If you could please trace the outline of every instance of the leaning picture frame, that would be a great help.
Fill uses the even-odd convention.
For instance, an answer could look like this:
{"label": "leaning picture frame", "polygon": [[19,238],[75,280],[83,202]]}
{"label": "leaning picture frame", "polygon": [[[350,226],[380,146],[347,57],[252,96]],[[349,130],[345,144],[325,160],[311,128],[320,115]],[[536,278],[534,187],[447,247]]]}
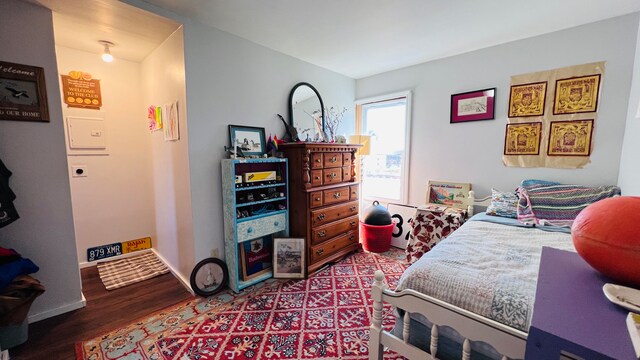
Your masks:
{"label": "leaning picture frame", "polygon": [[305,272],[305,238],[273,238],[273,278],[304,278]]}
{"label": "leaning picture frame", "polygon": [[479,90],[455,94],[451,95],[451,103],[450,122],[451,124],[464,122],[486,120],[491,120],[495,118],[495,98],[496,88],[489,88],[487,89]]}
{"label": "leaning picture frame", "polygon": [[239,153],[245,156],[262,156],[266,150],[265,129],[260,127],[245,126],[237,125],[229,125],[229,131],[230,143],[232,148],[242,150]]}
{"label": "leaning picture frame", "polygon": [[463,183],[436,181],[429,180],[427,190],[427,198],[426,200],[427,204],[431,204],[442,205],[455,208],[463,209],[467,209],[468,203],[469,192],[472,188],[471,183]]}
{"label": "leaning picture frame", "polygon": [[247,281],[254,278],[271,271],[272,267],[272,243],[273,235],[268,235],[261,238],[245,241],[238,245],[240,251],[242,280]]}
{"label": "leaning picture frame", "polygon": [[47,97],[44,73],[44,68],[26,65],[0,61],[0,120],[26,121],[49,122],[49,115]]}

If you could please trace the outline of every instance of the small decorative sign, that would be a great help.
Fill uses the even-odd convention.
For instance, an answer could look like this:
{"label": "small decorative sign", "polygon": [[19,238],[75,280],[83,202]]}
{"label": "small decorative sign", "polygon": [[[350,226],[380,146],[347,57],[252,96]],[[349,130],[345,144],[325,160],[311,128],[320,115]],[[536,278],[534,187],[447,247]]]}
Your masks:
{"label": "small decorative sign", "polygon": [[506,130],[504,150],[504,155],[538,155],[540,147],[542,123],[540,122],[534,122],[530,123],[514,123],[506,125]]}
{"label": "small decorative sign", "polygon": [[0,61],[0,120],[31,121],[49,122],[49,116],[45,81],[43,68],[19,64]]}
{"label": "small decorative sign", "polygon": [[141,250],[150,249],[151,247],[151,238],[149,237],[144,237],[146,238],[142,238],[134,240],[122,242],[122,252],[126,254],[132,252]]}
{"label": "small decorative sign", "polygon": [[99,110],[102,104],[100,85],[100,80],[93,79],[90,73],[78,71],[70,71],[68,75],[61,75],[61,79],[63,91],[63,99],[65,104],[69,107],[85,108],[90,109]]}
{"label": "small decorative sign", "polygon": [[532,83],[511,86],[509,102],[508,117],[517,117],[540,116],[544,115],[547,84],[545,80],[544,82]]}
{"label": "small decorative sign", "polygon": [[242,265],[242,277],[243,281],[247,281],[251,279],[267,272],[270,272],[272,268],[272,235],[261,238],[244,242],[239,245]]}
{"label": "small decorative sign", "polygon": [[595,75],[583,76],[557,80],[556,83],[554,107],[553,111],[554,115],[591,112],[597,111],[598,98],[601,75],[597,74]]}
{"label": "small decorative sign", "polygon": [[87,249],[87,261],[90,262],[105,258],[114,256],[118,255],[122,255],[122,243],[112,243],[114,244],[105,245],[91,248]]}
{"label": "small decorative sign", "polygon": [[594,120],[580,120],[578,121],[561,121],[551,122],[551,126],[549,138],[548,151],[549,156],[590,156]]}
{"label": "small decorative sign", "polygon": [[397,204],[389,203],[386,207],[391,214],[392,222],[395,225],[392,234],[391,245],[405,250],[412,228],[412,221],[416,211],[416,206]]}
{"label": "small decorative sign", "polygon": [[468,196],[472,186],[470,183],[465,183],[443,182],[429,180],[427,192],[427,204],[431,204],[444,205],[455,208],[466,209],[468,204]]}

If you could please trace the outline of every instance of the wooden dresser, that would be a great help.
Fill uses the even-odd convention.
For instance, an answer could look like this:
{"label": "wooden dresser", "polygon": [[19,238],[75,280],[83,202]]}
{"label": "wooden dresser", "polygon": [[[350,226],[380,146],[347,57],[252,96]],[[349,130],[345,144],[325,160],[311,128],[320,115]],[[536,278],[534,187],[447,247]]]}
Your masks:
{"label": "wooden dresser", "polygon": [[358,235],[359,231],[358,203],[359,183],[355,182],[355,152],[362,145],[346,144],[312,143],[295,143],[278,146],[289,160],[290,222],[290,237],[304,237],[306,241],[306,253],[307,275],[312,274],[327,263],[336,261],[359,247]]}

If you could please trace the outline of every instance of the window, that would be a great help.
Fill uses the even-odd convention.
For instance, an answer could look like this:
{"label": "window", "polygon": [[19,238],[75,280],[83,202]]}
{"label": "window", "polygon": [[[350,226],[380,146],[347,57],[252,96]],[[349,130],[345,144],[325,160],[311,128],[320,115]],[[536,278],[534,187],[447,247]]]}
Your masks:
{"label": "window", "polygon": [[388,202],[395,202],[406,203],[408,192],[409,138],[410,116],[410,92],[371,99],[366,99],[357,102],[357,132],[366,135],[370,135],[370,154],[362,157],[361,178],[362,197],[366,200],[380,200]]}

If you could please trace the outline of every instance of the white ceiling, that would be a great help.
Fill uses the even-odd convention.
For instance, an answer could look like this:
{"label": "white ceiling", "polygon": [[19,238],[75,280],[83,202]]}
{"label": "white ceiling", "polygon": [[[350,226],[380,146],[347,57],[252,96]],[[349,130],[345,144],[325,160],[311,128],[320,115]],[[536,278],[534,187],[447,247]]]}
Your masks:
{"label": "white ceiling", "polygon": [[110,50],[115,59],[123,59],[140,62],[176,30],[181,25],[171,20],[158,16],[115,0],[26,0],[46,7],[53,11],[54,32],[56,45],[63,46],[98,54],[102,53],[104,48],[97,40],[106,40],[116,44]]}
{"label": "white ceiling", "polygon": [[[367,76],[432,60],[634,12],[640,11],[640,0],[488,0],[223,0],[142,0],[146,2],[199,21],[288,55],[357,79]],[[174,22],[115,0],[26,0],[53,9],[56,44],[96,53],[103,52],[97,40],[108,40],[117,44],[112,50],[113,57],[141,61],[180,25]]]}
{"label": "white ceiling", "polygon": [[484,0],[223,0],[142,0],[149,3],[202,22],[275,50],[351,77],[357,78],[524,38],[530,37],[633,12],[640,11],[640,0]]}

